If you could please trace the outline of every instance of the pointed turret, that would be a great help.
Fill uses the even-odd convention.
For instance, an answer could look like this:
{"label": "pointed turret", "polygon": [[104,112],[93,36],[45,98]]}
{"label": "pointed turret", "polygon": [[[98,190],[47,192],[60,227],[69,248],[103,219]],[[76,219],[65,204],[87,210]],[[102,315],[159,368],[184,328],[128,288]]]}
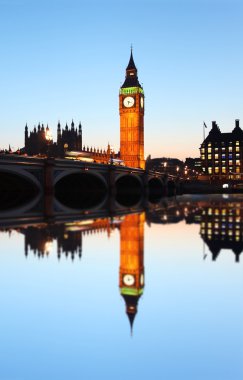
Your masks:
{"label": "pointed turret", "polygon": [[78,128],[78,150],[81,150],[82,152],[82,126],[80,121]]}
{"label": "pointed turret", "polygon": [[139,87],[142,88],[138,80],[137,73],[137,69],[135,65],[133,57],[133,52],[131,48],[131,52],[130,59],[128,65],[126,69],[126,78],[121,88],[135,87]]}
{"label": "pointed turret", "polygon": [[28,127],[26,122],[25,131],[25,139],[28,138]]}
{"label": "pointed turret", "polygon": [[137,69],[135,65],[133,57],[133,52],[131,47],[131,50],[130,59],[128,65],[126,69],[126,71],[130,71],[132,70],[137,72]]}
{"label": "pointed turret", "polygon": [[127,295],[122,294],[123,297],[125,301],[126,307],[126,313],[128,317],[130,325],[131,331],[131,336],[132,334],[133,328],[133,324],[137,313],[137,309],[138,301],[140,297],[140,295],[135,296],[131,295]]}

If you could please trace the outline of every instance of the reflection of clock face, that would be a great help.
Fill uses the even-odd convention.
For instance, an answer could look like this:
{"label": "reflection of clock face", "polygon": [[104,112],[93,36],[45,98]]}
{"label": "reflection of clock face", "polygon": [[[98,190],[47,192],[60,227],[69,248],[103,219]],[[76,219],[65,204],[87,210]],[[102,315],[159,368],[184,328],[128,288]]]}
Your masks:
{"label": "reflection of clock face", "polygon": [[135,280],[134,276],[130,274],[127,274],[123,276],[123,280],[124,284],[128,286],[132,286],[135,282]]}
{"label": "reflection of clock face", "polygon": [[140,103],[142,109],[144,106],[144,101],[143,97],[140,98]]}
{"label": "reflection of clock face", "polygon": [[129,108],[133,106],[135,101],[134,102],[134,98],[132,97],[125,97],[123,101],[124,106]]}
{"label": "reflection of clock face", "polygon": [[144,276],[145,275],[141,274],[140,279],[140,283],[143,287],[144,283]]}

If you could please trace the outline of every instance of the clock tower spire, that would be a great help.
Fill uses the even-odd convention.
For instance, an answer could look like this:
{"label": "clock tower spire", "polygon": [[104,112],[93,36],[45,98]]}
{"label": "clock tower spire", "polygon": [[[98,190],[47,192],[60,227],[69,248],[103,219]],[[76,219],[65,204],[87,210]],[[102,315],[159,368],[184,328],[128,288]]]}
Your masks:
{"label": "clock tower spire", "polygon": [[129,62],[126,69],[126,75],[125,80],[120,89],[119,98],[120,124],[120,155],[126,166],[144,169],[145,165],[144,154],[144,92],[137,75],[137,69],[134,62],[132,48]]}

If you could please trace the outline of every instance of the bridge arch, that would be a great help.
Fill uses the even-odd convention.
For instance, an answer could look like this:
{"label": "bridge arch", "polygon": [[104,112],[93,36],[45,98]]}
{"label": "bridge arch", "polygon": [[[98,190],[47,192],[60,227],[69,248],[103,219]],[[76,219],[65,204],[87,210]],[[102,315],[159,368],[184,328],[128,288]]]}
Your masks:
{"label": "bridge arch", "polygon": [[157,177],[150,177],[148,181],[148,194],[149,200],[151,203],[155,203],[161,198],[165,195],[165,189],[166,187],[164,182],[161,178]]}
{"label": "bridge arch", "polygon": [[14,208],[16,211],[26,205],[28,210],[28,204],[36,203],[35,199],[42,194],[42,190],[40,182],[30,173],[25,170],[21,169],[17,171],[11,168],[7,167],[2,167],[0,170],[0,181],[1,185],[0,190],[0,208],[1,212],[6,210],[10,210]]}
{"label": "bridge arch", "polygon": [[55,196],[58,202],[64,206],[68,209],[78,209],[76,210],[91,209],[97,207],[104,202],[106,198],[108,193],[107,188],[107,184],[104,178],[100,175],[92,172],[82,170],[72,170],[72,171],[62,173],[54,180],[55,186]]}
{"label": "bridge arch", "polygon": [[37,179],[37,178],[34,174],[33,175],[34,171],[33,172],[27,169],[26,170],[21,168],[17,167],[17,171],[16,168],[12,168],[11,166],[2,166],[0,169],[0,174],[3,173],[7,173],[17,179],[21,179],[25,180],[30,183],[37,187],[40,192],[42,192],[42,185],[41,180]]}
{"label": "bridge arch", "polygon": [[121,174],[117,176],[115,181],[116,193],[116,201],[123,206],[130,207],[139,204],[143,194],[143,182],[141,177],[137,175],[129,174],[125,173],[127,174]]}
{"label": "bridge arch", "polygon": [[77,168],[73,169],[68,168],[67,170],[57,170],[54,176],[53,186],[54,184],[54,186],[63,178],[70,175],[75,174],[85,174],[95,176],[101,180],[108,190],[108,185],[106,180],[102,174],[101,174],[97,171],[89,170],[89,168],[75,169]]}

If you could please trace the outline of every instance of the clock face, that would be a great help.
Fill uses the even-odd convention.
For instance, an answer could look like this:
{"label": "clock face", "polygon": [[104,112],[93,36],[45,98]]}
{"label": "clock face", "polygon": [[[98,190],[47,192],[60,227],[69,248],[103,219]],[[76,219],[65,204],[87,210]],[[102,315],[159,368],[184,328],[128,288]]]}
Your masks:
{"label": "clock face", "polygon": [[133,97],[128,97],[130,96],[126,97],[125,97],[123,101],[123,105],[128,108],[132,107],[134,105],[135,101]]}
{"label": "clock face", "polygon": [[140,98],[140,103],[142,109],[144,106],[144,101],[143,97]]}
{"label": "clock face", "polygon": [[145,275],[141,274],[140,279],[140,283],[143,287],[144,283],[144,276]]}
{"label": "clock face", "polygon": [[128,286],[132,286],[135,282],[135,280],[134,276],[130,274],[127,274],[123,276],[123,280],[124,284]]}

